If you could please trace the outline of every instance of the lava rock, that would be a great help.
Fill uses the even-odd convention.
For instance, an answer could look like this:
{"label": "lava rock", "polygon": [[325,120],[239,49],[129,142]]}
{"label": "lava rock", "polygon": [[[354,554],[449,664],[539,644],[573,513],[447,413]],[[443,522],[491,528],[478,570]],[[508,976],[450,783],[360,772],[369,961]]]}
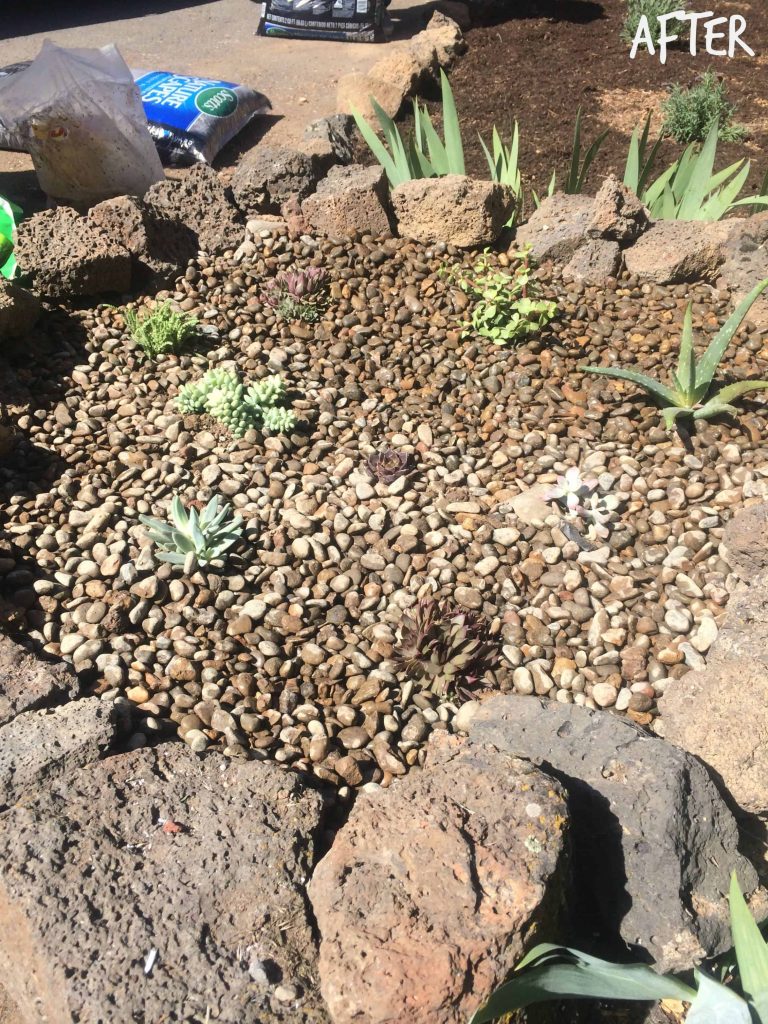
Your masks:
{"label": "lava rock", "polygon": [[516,245],[530,245],[533,257],[538,261],[551,260],[565,263],[587,239],[587,233],[595,217],[596,203],[594,198],[579,194],[556,193],[544,199],[525,224],[518,227],[516,234]]}
{"label": "lava rock", "polygon": [[625,251],[624,257],[627,270],[644,282],[663,284],[705,280],[714,284],[719,268],[726,258],[726,244],[729,229],[725,222],[698,222],[664,220],[654,223],[637,242]]}
{"label": "lava rock", "polygon": [[616,275],[621,261],[621,256],[618,242],[600,238],[587,240],[573,255],[563,269],[563,281],[574,281],[589,285],[597,285]]}
{"label": "lava rock", "polygon": [[321,181],[315,194],[304,201],[302,208],[303,215],[314,229],[332,238],[348,238],[361,230],[376,236],[391,235],[386,179],[383,170],[377,165],[366,167],[352,165],[332,168],[327,177]]}
{"label": "lava rock", "polygon": [[244,224],[232,200],[230,191],[223,185],[215,171],[206,164],[197,164],[181,179],[167,179],[152,186],[143,199],[153,218],[162,223],[172,222],[183,225],[196,236],[199,248],[208,253],[213,254],[238,247],[244,236]]}
{"label": "lava rock", "polygon": [[18,285],[0,278],[0,339],[23,337],[32,329],[40,316],[41,306],[39,299],[34,294]]}
{"label": "lava rock", "polygon": [[500,184],[454,174],[436,178],[418,179],[401,183],[390,193],[397,221],[399,233],[403,236],[423,242],[443,242],[463,248],[477,247],[491,243],[500,235],[514,207],[514,196],[511,189]]}
{"label": "lava rock", "polygon": [[228,1024],[263,1021],[291,1024],[328,1020],[312,984],[314,945],[302,884],[311,866],[313,841],[320,822],[320,795],[305,791],[298,779],[264,763],[229,763],[217,754],[198,759],[179,743],[115,756],[84,768],[8,810],[0,820],[0,956],[4,984],[24,1020],[106,1020],[113,1005],[121,1020],[161,1020],[175,1007],[209,1007],[212,1019]]}
{"label": "lava rock", "polygon": [[322,992],[334,1024],[378,1024],[406,1019],[413,1024],[462,1023],[504,978],[523,952],[526,933],[541,926],[556,928],[553,916],[562,892],[566,811],[560,786],[529,765],[488,748],[461,749],[456,741],[445,739],[424,771],[412,774],[388,790],[361,794],[331,849],[316,869],[308,889],[321,937],[319,970]]}
{"label": "lava rock", "polygon": [[79,696],[80,688],[78,678],[71,667],[62,662],[44,661],[32,654],[8,637],[0,635],[0,727],[10,721],[18,714]]}
{"label": "lava rock", "polygon": [[247,218],[262,213],[278,213],[282,204],[295,195],[300,202],[314,191],[323,173],[321,162],[316,155],[291,148],[262,146],[257,148],[249,159],[242,162],[232,177],[232,189],[236,203]]}
{"label": "lava rock", "polygon": [[646,230],[650,222],[649,212],[634,193],[628,188],[614,175],[608,175],[596,195],[593,218],[586,232],[592,238],[606,239],[625,244],[632,242]]}
{"label": "lava rock", "polygon": [[337,113],[312,122],[305,130],[304,135],[309,142],[317,140],[328,143],[338,163],[344,165],[353,163],[360,140],[353,117],[344,113]]}
{"label": "lava rock", "polygon": [[768,568],[768,544],[766,540],[768,533],[768,502],[762,502],[741,510],[726,524],[723,534],[722,543],[727,553],[727,560],[732,569],[741,579],[749,582],[755,579]]}
{"label": "lava rock", "polygon": [[19,263],[34,290],[51,298],[66,298],[128,291],[131,280],[131,257],[127,249],[116,240],[105,237],[84,217],[71,208],[63,206],[35,214],[19,223],[16,255]]}
{"label": "lava rock", "polygon": [[618,932],[628,944],[644,947],[660,972],[681,970],[697,960],[722,952],[731,945],[727,892],[731,870],[736,870],[743,888],[749,893],[758,886],[755,870],[739,853],[737,825],[705,769],[694,757],[615,716],[570,705],[500,696],[484,702],[469,723],[469,742],[494,745],[501,753],[528,759],[559,780],[566,789],[572,824],[574,892],[586,893],[591,906],[598,908],[607,935]]}

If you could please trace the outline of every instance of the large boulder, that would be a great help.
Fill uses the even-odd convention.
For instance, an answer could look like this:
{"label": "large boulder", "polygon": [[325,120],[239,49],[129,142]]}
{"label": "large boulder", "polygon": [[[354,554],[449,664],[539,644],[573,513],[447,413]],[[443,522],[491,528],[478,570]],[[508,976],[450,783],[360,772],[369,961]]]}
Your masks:
{"label": "large boulder", "polygon": [[492,745],[505,755],[525,758],[557,778],[567,790],[572,825],[574,890],[598,913],[606,935],[619,933],[628,944],[644,947],[662,972],[686,969],[699,960],[726,950],[731,944],[727,895],[730,873],[736,869],[743,889],[749,893],[757,887],[757,873],[739,853],[737,825],[704,767],[693,756],[614,715],[577,706],[515,697],[496,697],[480,704],[467,727],[471,743]]}
{"label": "large boulder", "polygon": [[244,236],[244,224],[227,188],[223,185],[215,171],[206,164],[198,164],[181,178],[164,180],[153,185],[144,196],[144,204],[153,218],[163,223],[185,226],[197,239],[199,249],[211,254],[237,248]]}
{"label": "large boulder", "polygon": [[79,297],[129,291],[131,280],[131,256],[127,249],[118,241],[105,236],[75,210],[67,207],[59,207],[32,215],[19,224],[16,254],[20,266],[35,291],[52,298]]}
{"label": "large boulder", "polygon": [[501,233],[514,207],[514,195],[509,187],[496,183],[474,179],[463,175],[450,174],[442,177],[420,179],[403,182],[392,190],[391,198],[400,235],[425,243],[444,242],[461,248],[478,247],[492,243]]}
{"label": "large boulder", "polygon": [[197,234],[181,220],[158,216],[153,208],[132,197],[123,196],[101,202],[88,211],[88,220],[102,235],[117,241],[130,252],[133,263],[133,286],[161,288],[171,284],[191,259],[195,257],[200,247]]}
{"label": "large boulder", "polygon": [[259,146],[248,159],[241,162],[232,179],[232,189],[236,204],[247,218],[262,213],[279,213],[281,205],[294,196],[301,202],[314,191],[323,173],[320,159],[314,154],[286,147]]}
{"label": "large boulder", "polygon": [[726,222],[714,222],[661,220],[653,224],[624,255],[626,269],[643,282],[666,284],[699,281],[715,282],[719,268],[726,258],[726,246],[730,229]]}
{"label": "large boulder", "polygon": [[0,818],[0,974],[22,1020],[64,1024],[74,1021],[216,1021],[220,1024],[323,1024],[327,1020],[313,977],[315,947],[303,889],[320,820],[321,798],[272,764],[230,761],[214,753],[198,760],[182,743],[117,755],[83,768],[6,811]]}
{"label": "large boulder", "polygon": [[348,820],[314,874],[308,889],[320,934],[320,986],[334,1024],[451,1024],[465,1021],[516,963],[534,931],[546,926],[550,935],[557,933],[556,912],[563,893],[565,805],[559,785],[529,765],[489,748],[464,749],[447,739],[424,771],[414,772],[384,791],[360,794]]}
{"label": "large boulder", "polygon": [[0,278],[0,342],[7,338],[20,338],[28,334],[34,326],[40,316],[41,306],[39,299],[31,292],[9,281]]}
{"label": "large boulder", "polygon": [[533,257],[538,261],[551,260],[565,263],[588,238],[588,231],[595,217],[596,206],[594,198],[579,194],[558,193],[544,199],[525,224],[518,226],[516,234],[517,246],[530,245]]}
{"label": "large boulder", "polygon": [[327,177],[321,181],[315,193],[303,202],[302,212],[312,228],[335,239],[349,237],[360,231],[366,231],[376,236],[391,234],[391,227],[388,210],[388,194],[386,180],[383,170],[377,165],[369,167],[351,165],[332,168]]}

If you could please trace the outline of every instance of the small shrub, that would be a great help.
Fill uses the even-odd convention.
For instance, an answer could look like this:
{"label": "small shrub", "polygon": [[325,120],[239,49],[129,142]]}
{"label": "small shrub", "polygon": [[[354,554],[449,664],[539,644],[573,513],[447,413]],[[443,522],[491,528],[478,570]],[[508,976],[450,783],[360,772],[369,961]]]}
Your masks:
{"label": "small shrub", "polygon": [[199,514],[193,506],[187,512],[179,496],[175,494],[171,504],[171,522],[166,522],[146,516],[140,516],[140,521],[148,530],[149,537],[158,547],[157,559],[176,565],[204,567],[214,562],[221,562],[225,553],[241,538],[243,521],[239,516],[232,517],[230,505],[226,504],[219,508],[219,496],[214,496]]}
{"label": "small shrub", "polygon": [[304,270],[292,271],[282,271],[266,284],[262,296],[262,302],[272,308],[285,320],[301,320],[308,323],[317,322],[324,304],[327,273],[323,268],[310,267]]}
{"label": "small shrub", "polygon": [[[651,37],[655,45],[659,43],[660,33],[659,16],[686,9],[686,5],[675,0],[627,0],[627,11],[623,25],[621,37],[624,41],[631,45],[636,35],[640,20],[643,15],[647,17]],[[667,35],[680,34],[684,27],[682,22],[674,20],[667,23]]]}
{"label": "small shrub", "polygon": [[212,368],[199,381],[189,382],[181,390],[176,401],[181,412],[206,412],[218,420],[236,437],[241,437],[250,429],[258,429],[265,433],[281,433],[292,429],[296,422],[295,414],[280,403],[284,402],[286,387],[279,375],[273,375],[246,388],[236,370]]}
{"label": "small shrub", "polygon": [[154,358],[168,352],[178,352],[187,340],[194,335],[198,322],[194,316],[174,310],[170,302],[165,303],[141,317],[133,310],[124,310],[124,319],[131,336],[147,357]]}
{"label": "small shrub", "polygon": [[512,275],[491,267],[486,257],[480,257],[468,275],[458,275],[458,286],[474,300],[470,323],[471,331],[500,345],[519,342],[537,333],[555,317],[557,308],[556,302],[539,298],[538,283],[532,276],[532,262],[528,249],[519,252],[520,262]]}
{"label": "small shrub", "polygon": [[732,123],[736,107],[726,99],[726,86],[712,71],[708,71],[699,77],[698,83],[686,88],[677,83],[673,85],[669,96],[662,105],[664,119],[661,132],[682,144],[705,141],[713,125],[717,124],[718,138],[724,141],[739,141],[745,137],[746,129],[741,125]]}

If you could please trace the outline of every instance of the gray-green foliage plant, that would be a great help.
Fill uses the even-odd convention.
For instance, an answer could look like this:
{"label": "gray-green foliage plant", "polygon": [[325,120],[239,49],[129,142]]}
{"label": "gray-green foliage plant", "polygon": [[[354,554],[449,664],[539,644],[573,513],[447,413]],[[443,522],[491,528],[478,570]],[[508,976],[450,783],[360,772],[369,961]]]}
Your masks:
{"label": "gray-green foliage plant", "polygon": [[408,180],[465,173],[464,153],[460,126],[452,91],[447,77],[441,69],[441,83],[443,122],[443,139],[439,136],[433,124],[426,106],[422,107],[417,100],[413,100],[414,127],[412,136],[405,143],[396,124],[372,97],[371,104],[382,130],[384,141],[380,139],[368,122],[359,112],[352,110],[359,132],[386,173],[392,188]]}
{"label": "gray-green foliage plant", "polygon": [[[631,46],[636,35],[642,15],[647,16],[650,35],[654,45],[659,45],[661,28],[657,17],[686,9],[686,5],[678,0],[628,0],[627,9],[620,37]],[[667,35],[679,35],[683,29],[683,23],[678,20],[667,21]]]}
{"label": "gray-green foliage plant", "polygon": [[[732,937],[738,974],[738,991],[701,970],[693,970],[696,988],[673,976],[659,975],[645,964],[614,964],[568,947],[549,944],[537,945],[519,964],[512,975],[471,1018],[470,1024],[489,1024],[506,1014],[540,1002],[565,998],[588,998],[606,1000],[652,1001],[669,999],[691,1003],[686,1020],[690,1024],[768,1024],[768,947],[744,899],[734,872],[731,879],[729,898]],[[725,963],[724,977],[730,973],[730,963]]]}
{"label": "gray-green foliage plant", "polygon": [[758,380],[739,381],[725,386],[708,398],[714,376],[729,344],[755,300],[768,286],[767,278],[761,282],[742,300],[714,338],[701,358],[697,360],[693,347],[692,306],[690,302],[685,312],[677,372],[673,374],[672,386],[665,385],[639,372],[609,367],[581,367],[587,372],[629,381],[645,389],[660,405],[665,425],[669,430],[680,416],[691,416],[695,419],[709,419],[724,413],[736,414],[738,410],[730,402],[751,391],[768,388],[768,381]]}
{"label": "gray-green foliage plant", "polygon": [[519,261],[512,275],[495,268],[484,255],[477,259],[468,273],[458,273],[457,282],[460,288],[474,301],[467,333],[475,333],[490,340],[498,346],[520,342],[537,333],[556,316],[557,303],[540,297],[538,283],[533,275],[532,261],[528,247],[518,253]]}
{"label": "gray-green foliage plant", "polygon": [[624,175],[624,183],[638,195],[655,219],[717,221],[736,208],[744,206],[756,209],[768,205],[768,196],[761,195],[738,198],[749,176],[751,162],[740,160],[717,172],[714,171],[718,141],[718,124],[713,124],[703,145],[689,144],[678,159],[649,184],[653,162],[658,150],[659,140],[649,149],[650,114],[642,131],[637,127],[631,138]]}
{"label": "gray-green foliage plant", "polygon": [[140,522],[146,527],[150,538],[158,548],[157,556],[159,560],[175,565],[187,565],[192,561],[201,567],[220,562],[229,550],[241,537],[243,522],[239,516],[232,516],[231,507],[226,503],[219,508],[219,497],[214,495],[200,513],[193,507],[186,510],[179,496],[172,498],[170,523],[146,516],[140,516]]}
{"label": "gray-green foliage plant", "polygon": [[147,357],[154,358],[168,352],[178,352],[189,339],[197,332],[198,320],[190,314],[175,310],[170,302],[166,302],[141,317],[133,310],[125,309],[124,319],[131,336]]}
{"label": "gray-green foliage plant", "polygon": [[718,124],[718,137],[723,141],[731,142],[742,140],[746,134],[745,126],[732,122],[736,107],[727,100],[725,83],[712,71],[706,71],[691,87],[684,87],[677,83],[672,86],[669,96],[662,105],[663,118],[662,133],[682,144],[705,141],[713,125]]}
{"label": "gray-green foliage plant", "polygon": [[504,143],[496,127],[493,127],[491,145],[490,149],[481,137],[480,142],[488,164],[492,181],[508,186],[513,192],[515,199],[515,207],[512,214],[507,222],[507,226],[513,226],[520,214],[522,208],[523,196],[522,178],[519,165],[519,125],[515,121],[509,146]]}
{"label": "gray-green foliage plant", "polygon": [[289,431],[295,426],[296,420],[295,414],[283,405],[286,394],[285,384],[279,375],[273,375],[246,387],[236,370],[213,368],[197,381],[189,382],[181,390],[176,401],[181,412],[206,412],[221,422],[236,437],[241,437],[250,429],[258,429],[265,433],[277,433]]}

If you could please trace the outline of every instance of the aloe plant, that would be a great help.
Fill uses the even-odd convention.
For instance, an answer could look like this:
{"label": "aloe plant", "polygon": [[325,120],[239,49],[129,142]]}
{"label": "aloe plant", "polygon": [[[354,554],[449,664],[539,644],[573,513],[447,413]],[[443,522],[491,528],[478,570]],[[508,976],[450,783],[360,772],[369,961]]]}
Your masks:
{"label": "aloe plant", "polygon": [[376,159],[385,171],[392,187],[409,180],[465,173],[464,155],[460,127],[453,94],[447,76],[440,70],[444,136],[442,140],[433,125],[427,108],[414,99],[414,133],[408,144],[404,141],[396,124],[371,96],[371,104],[384,136],[383,143],[365,118],[353,109],[353,116],[363,137]]}
{"label": "aloe plant", "polygon": [[768,1024],[768,948],[747,906],[734,873],[731,879],[729,898],[732,937],[740,979],[741,994],[700,970],[694,970],[695,988],[673,976],[659,975],[645,964],[614,964],[568,947],[549,944],[537,945],[518,965],[509,981],[502,985],[472,1017],[469,1024],[488,1024],[504,1015],[539,1002],[564,998],[584,998],[647,1001],[672,999],[690,1003],[686,1024],[752,1024],[753,1018],[761,1024]]}
{"label": "aloe plant", "polygon": [[167,523],[147,516],[140,516],[140,522],[147,527],[149,536],[159,549],[157,558],[174,565],[186,565],[191,556],[196,564],[203,567],[215,561],[219,561],[241,536],[243,521],[239,516],[232,517],[230,505],[224,504],[220,509],[218,495],[213,496],[200,514],[193,506],[187,512],[179,496],[175,494],[171,504],[171,522]]}
{"label": "aloe plant", "polygon": [[696,419],[709,419],[721,414],[738,412],[731,402],[742,395],[751,391],[768,388],[768,381],[758,380],[739,381],[722,388],[707,399],[718,366],[729,344],[755,300],[768,286],[768,278],[762,281],[742,300],[711,342],[701,359],[697,360],[693,349],[692,306],[690,302],[685,312],[677,372],[673,374],[673,386],[667,386],[644,374],[634,371],[608,367],[581,367],[583,371],[629,381],[642,387],[661,404],[661,412],[667,429],[671,428],[679,416],[688,415]]}

